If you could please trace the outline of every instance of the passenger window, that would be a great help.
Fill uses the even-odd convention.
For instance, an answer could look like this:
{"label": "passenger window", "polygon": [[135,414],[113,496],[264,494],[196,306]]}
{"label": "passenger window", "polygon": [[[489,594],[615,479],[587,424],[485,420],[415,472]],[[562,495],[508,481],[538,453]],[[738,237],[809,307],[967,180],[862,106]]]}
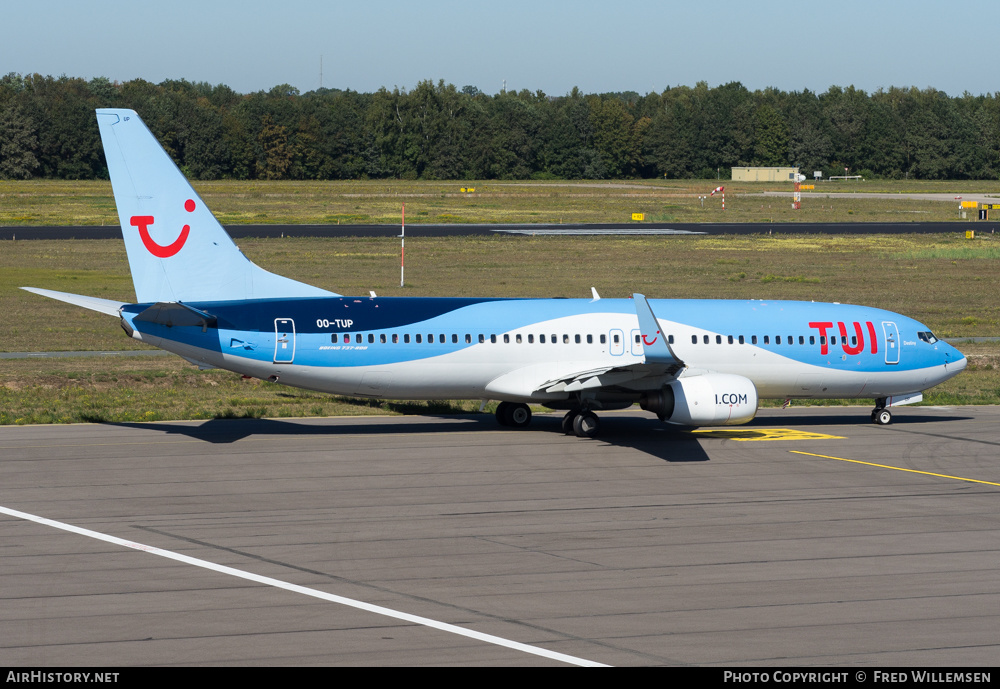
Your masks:
{"label": "passenger window", "polygon": [[497,338],[496,334],[491,334],[490,337],[490,341],[495,344],[497,342]]}
{"label": "passenger window", "polygon": [[563,343],[565,344],[569,344],[569,335],[567,334],[563,334]]}
{"label": "passenger window", "polygon": [[731,335],[730,334],[727,338],[728,342],[730,345],[734,343],[734,337]]}
{"label": "passenger window", "polygon": [[331,343],[337,343],[338,341],[338,335],[336,334],[332,334],[331,337]]}
{"label": "passenger window", "polygon": [[756,345],[758,344],[758,337],[755,335],[753,335],[751,339],[751,344]]}
{"label": "passenger window", "polygon": [[422,335],[420,334],[416,334],[415,338],[415,342],[418,343],[422,343]]}
{"label": "passenger window", "polygon": [[607,340],[606,335],[602,334],[600,336],[600,343],[602,344],[606,344]]}
{"label": "passenger window", "polygon": [[804,336],[802,336],[800,335],[798,339],[799,339],[799,344],[802,345],[804,344]]}
{"label": "passenger window", "polygon": [[503,336],[503,340],[505,344],[508,344],[510,342],[510,338],[509,334],[504,334]]}
{"label": "passenger window", "polygon": [[674,344],[674,337],[673,335],[669,335],[668,337],[668,341],[670,344]]}
{"label": "passenger window", "polygon": [[530,344],[534,343],[534,336],[533,334],[529,334],[528,337],[528,343]]}
{"label": "passenger window", "polygon": [[471,334],[466,333],[465,336],[465,342],[467,343],[472,343]]}
{"label": "passenger window", "polygon": [[575,342],[576,344],[580,344],[581,342],[581,336],[578,334],[577,334],[573,337],[575,337]]}
{"label": "passenger window", "polygon": [[558,343],[557,335],[556,334],[552,334],[551,339],[551,343],[556,344]]}
{"label": "passenger window", "polygon": [[458,335],[456,334],[452,334],[452,343],[458,343]]}
{"label": "passenger window", "polygon": [[410,334],[404,334],[404,343],[410,343]]}
{"label": "passenger window", "polygon": [[746,344],[745,343],[745,338],[742,334],[738,337],[738,341],[740,345]]}
{"label": "passenger window", "polygon": [[539,337],[539,343],[543,344],[546,343],[545,335],[544,334],[540,334]]}
{"label": "passenger window", "polygon": [[374,334],[372,333],[371,332],[368,336],[368,342],[369,344],[373,344],[374,342]]}
{"label": "passenger window", "polygon": [[586,337],[587,344],[593,344],[593,336],[592,334],[588,334]]}
{"label": "passenger window", "polygon": [[770,340],[769,336],[764,336],[763,340],[763,344],[765,345],[769,345],[770,344]]}
{"label": "passenger window", "polygon": [[697,344],[697,335],[692,335],[691,338],[692,344]]}
{"label": "passenger window", "polygon": [[392,333],[392,343],[398,343],[398,334],[394,333],[393,335]]}
{"label": "passenger window", "polygon": [[478,337],[478,342],[481,343],[485,343],[485,335],[483,334],[479,334]]}
{"label": "passenger window", "polygon": [[515,339],[515,340],[517,344],[521,344],[522,342],[522,335],[520,334],[516,334]]}
{"label": "passenger window", "polygon": [[721,344],[722,342],[721,335],[717,335],[716,338],[716,344]]}
{"label": "passenger window", "polygon": [[775,341],[776,344],[779,345],[781,344],[781,336],[776,336]]}
{"label": "passenger window", "polygon": [[708,335],[704,335],[703,338],[703,343],[705,344],[709,344],[710,342],[709,337]]}
{"label": "passenger window", "polygon": [[361,342],[362,344],[362,336],[359,332],[356,336],[356,343],[360,344]]}
{"label": "passenger window", "polygon": [[815,336],[810,336],[809,339],[809,344],[811,345],[815,345]]}

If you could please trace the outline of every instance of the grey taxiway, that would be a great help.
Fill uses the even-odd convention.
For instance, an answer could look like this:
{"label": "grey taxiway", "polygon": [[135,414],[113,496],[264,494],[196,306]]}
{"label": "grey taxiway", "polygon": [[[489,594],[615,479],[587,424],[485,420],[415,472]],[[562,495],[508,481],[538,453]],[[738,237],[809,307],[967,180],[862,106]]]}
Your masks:
{"label": "grey taxiway", "polygon": [[749,426],[695,432],[671,429],[636,411],[605,415],[602,438],[590,441],[559,433],[560,414],[537,414],[529,431],[500,429],[488,415],[142,423],[0,428],[0,666],[256,665],[479,665],[976,666],[995,665],[1000,649],[1000,408],[903,408],[885,428],[871,425],[867,408],[765,409]]}

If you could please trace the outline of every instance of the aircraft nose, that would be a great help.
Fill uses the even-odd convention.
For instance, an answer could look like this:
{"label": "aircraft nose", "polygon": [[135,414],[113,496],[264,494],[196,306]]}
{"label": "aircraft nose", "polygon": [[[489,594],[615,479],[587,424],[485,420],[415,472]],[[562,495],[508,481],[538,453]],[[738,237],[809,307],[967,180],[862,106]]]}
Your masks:
{"label": "aircraft nose", "polygon": [[958,350],[950,345],[948,345],[945,351],[945,365],[948,371],[956,373],[963,371],[968,366],[968,359]]}

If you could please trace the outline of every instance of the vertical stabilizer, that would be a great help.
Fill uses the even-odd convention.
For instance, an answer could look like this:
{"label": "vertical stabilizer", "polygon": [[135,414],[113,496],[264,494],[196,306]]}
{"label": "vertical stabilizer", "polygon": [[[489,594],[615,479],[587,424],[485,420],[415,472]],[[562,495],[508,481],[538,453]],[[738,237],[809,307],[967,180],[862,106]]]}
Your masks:
{"label": "vertical stabilizer", "polygon": [[97,109],[97,117],[138,302],[177,301],[210,301],[323,296],[337,296],[330,292],[265,271],[244,256],[152,134],[134,111],[125,109]]}

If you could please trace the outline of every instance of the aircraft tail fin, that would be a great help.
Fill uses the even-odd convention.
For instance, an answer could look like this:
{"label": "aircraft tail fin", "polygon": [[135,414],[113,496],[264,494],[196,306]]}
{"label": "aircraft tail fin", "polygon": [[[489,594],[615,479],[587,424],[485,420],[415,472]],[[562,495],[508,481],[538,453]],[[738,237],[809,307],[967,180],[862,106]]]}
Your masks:
{"label": "aircraft tail fin", "polygon": [[97,109],[97,117],[138,302],[220,301],[271,298],[339,296],[331,292],[265,271],[245,257],[136,113],[126,109]]}

